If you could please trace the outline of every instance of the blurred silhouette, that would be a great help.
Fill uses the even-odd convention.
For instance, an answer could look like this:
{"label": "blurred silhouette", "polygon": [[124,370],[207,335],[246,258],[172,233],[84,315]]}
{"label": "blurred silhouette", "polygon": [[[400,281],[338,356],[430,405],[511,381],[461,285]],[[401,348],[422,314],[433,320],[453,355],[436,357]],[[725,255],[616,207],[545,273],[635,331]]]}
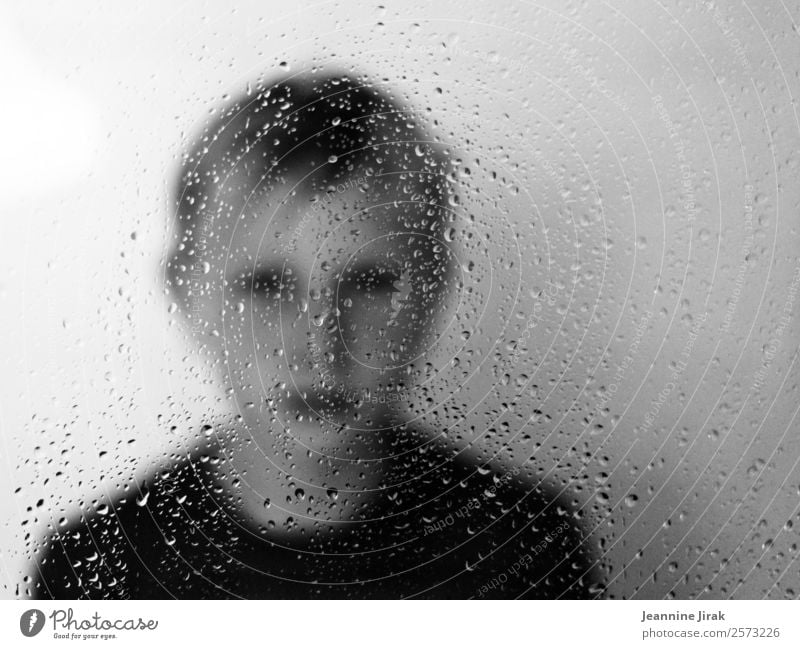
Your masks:
{"label": "blurred silhouette", "polygon": [[79,523],[52,530],[37,555],[31,595],[42,598],[434,598],[593,597],[601,592],[592,554],[576,506],[549,486],[534,481],[530,467],[482,462],[475,452],[415,423],[430,405],[420,390],[427,357],[438,345],[443,315],[451,309],[458,291],[458,153],[428,134],[418,113],[381,85],[351,75],[318,71],[279,80],[244,96],[211,123],[185,157],[178,184],[175,244],[165,278],[191,340],[225,385],[225,403],[235,414],[205,427],[187,453],[154,468],[144,483],[120,492],[109,507],[84,512]]}

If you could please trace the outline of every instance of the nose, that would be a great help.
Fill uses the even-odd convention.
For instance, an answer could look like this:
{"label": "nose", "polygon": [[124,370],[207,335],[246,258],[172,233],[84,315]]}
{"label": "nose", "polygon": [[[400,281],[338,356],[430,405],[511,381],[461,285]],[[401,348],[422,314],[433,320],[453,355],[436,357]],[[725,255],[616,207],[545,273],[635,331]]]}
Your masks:
{"label": "nose", "polygon": [[364,370],[381,371],[395,364],[402,343],[406,320],[405,313],[411,294],[411,284],[407,276],[383,268],[379,263],[366,270],[354,272],[352,277],[345,277],[339,286],[338,312],[340,344],[346,348],[346,358],[351,366],[361,366]]}
{"label": "nose", "polygon": [[304,365],[313,373],[314,381],[330,389],[333,383],[345,388],[356,380],[356,375],[363,366],[370,364],[374,356],[369,339],[368,332],[382,325],[381,317],[386,318],[388,304],[379,306],[375,295],[366,295],[362,286],[356,286],[350,274],[345,270],[338,269],[328,273],[320,290],[309,294],[309,315],[302,321],[308,325],[297,328],[295,340],[304,344]]}
{"label": "nose", "polygon": [[311,387],[328,391],[345,382],[349,366],[345,347],[342,343],[340,332],[341,322],[336,303],[336,287],[338,274],[327,271],[324,277],[316,277],[303,289],[302,296],[294,308],[294,317],[289,325],[284,327],[284,343],[291,372],[295,375],[295,382],[298,386]]}
{"label": "nose", "polygon": [[313,374],[314,382],[327,389],[333,389],[335,385],[345,380],[347,367],[344,361],[344,352],[339,334],[339,325],[336,310],[328,308],[310,319],[310,327],[305,331],[306,349],[306,364]]}
{"label": "nose", "polygon": [[314,383],[331,389],[332,384],[345,388],[366,383],[374,372],[381,372],[393,365],[401,353],[406,310],[411,298],[411,281],[405,274],[388,272],[383,264],[376,263],[357,268],[330,269],[323,281],[317,284],[321,289],[308,291],[307,313],[295,323],[293,344],[302,361],[295,361],[297,371],[300,365],[312,373]]}

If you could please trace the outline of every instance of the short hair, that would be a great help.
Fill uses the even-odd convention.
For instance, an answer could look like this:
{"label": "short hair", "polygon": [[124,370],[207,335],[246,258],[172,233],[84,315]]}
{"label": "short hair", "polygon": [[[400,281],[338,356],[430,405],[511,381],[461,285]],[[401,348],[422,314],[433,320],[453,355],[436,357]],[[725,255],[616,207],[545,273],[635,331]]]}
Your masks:
{"label": "short hair", "polygon": [[344,73],[326,73],[315,71],[279,79],[241,97],[209,124],[183,158],[175,199],[177,228],[173,253],[167,261],[171,289],[186,283],[180,277],[193,263],[193,241],[199,215],[214,209],[215,194],[220,184],[237,165],[246,165],[249,173],[256,172],[260,182],[279,179],[289,172],[308,174],[313,188],[322,191],[345,178],[366,174],[376,179],[389,169],[409,175],[419,173],[423,190],[413,200],[426,205],[424,213],[417,209],[412,219],[405,219],[405,228],[437,236],[448,221],[456,218],[448,206],[453,204],[454,188],[450,149],[428,133],[416,110],[394,96],[384,83],[376,83]]}

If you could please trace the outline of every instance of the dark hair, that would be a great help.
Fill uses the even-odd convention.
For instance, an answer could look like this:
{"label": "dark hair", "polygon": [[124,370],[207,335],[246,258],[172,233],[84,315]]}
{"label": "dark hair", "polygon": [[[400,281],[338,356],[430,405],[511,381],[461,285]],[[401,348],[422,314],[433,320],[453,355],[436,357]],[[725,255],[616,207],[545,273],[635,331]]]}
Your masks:
{"label": "dark hair", "polygon": [[215,191],[237,165],[244,165],[257,179],[255,184],[277,182],[288,172],[306,173],[314,191],[324,191],[343,179],[357,175],[372,177],[376,182],[388,171],[410,175],[418,174],[424,179],[413,201],[427,205],[425,212],[418,211],[405,227],[435,236],[440,234],[446,221],[454,219],[446,207],[453,192],[449,172],[450,156],[447,148],[427,133],[415,110],[395,97],[384,83],[371,83],[366,78],[318,70],[281,79],[244,95],[210,123],[184,157],[176,194],[176,245],[167,267],[174,287],[184,284],[180,276],[193,264],[193,243],[199,215],[214,209]]}

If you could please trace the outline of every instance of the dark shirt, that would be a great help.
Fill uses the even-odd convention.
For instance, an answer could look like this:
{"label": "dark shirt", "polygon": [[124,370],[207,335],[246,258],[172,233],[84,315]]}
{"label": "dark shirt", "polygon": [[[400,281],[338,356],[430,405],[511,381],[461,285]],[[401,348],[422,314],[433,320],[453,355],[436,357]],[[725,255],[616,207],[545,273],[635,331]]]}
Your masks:
{"label": "dark shirt", "polygon": [[189,454],[151,475],[142,491],[118,497],[108,506],[82,516],[79,522],[51,534],[37,553],[32,581],[32,597],[60,599],[193,599],[430,598],[589,598],[601,593],[593,552],[578,517],[564,499],[528,480],[520,468],[503,471],[480,469],[454,454],[424,444],[397,455],[367,521],[318,523],[315,531],[290,542],[267,527],[245,524],[235,515],[217,478],[221,461],[215,449]]}

